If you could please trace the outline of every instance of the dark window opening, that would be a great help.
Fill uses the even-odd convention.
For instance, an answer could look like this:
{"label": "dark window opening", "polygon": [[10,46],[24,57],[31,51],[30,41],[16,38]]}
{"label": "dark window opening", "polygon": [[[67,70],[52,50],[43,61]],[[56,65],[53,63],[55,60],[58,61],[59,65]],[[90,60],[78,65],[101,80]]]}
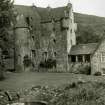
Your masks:
{"label": "dark window opening", "polygon": [[78,58],[78,62],[83,62],[83,60],[82,55],[79,55]]}
{"label": "dark window opening", "polygon": [[32,57],[36,57],[36,51],[34,50],[32,50]]}
{"label": "dark window opening", "polygon": [[90,62],[90,55],[86,55],[85,58],[85,62]]}
{"label": "dark window opening", "polygon": [[9,55],[8,50],[7,52],[6,50],[1,53],[4,55]]}
{"label": "dark window opening", "polygon": [[5,50],[5,51],[2,52],[3,58],[6,59],[10,58],[9,52]]}
{"label": "dark window opening", "polygon": [[49,68],[50,69],[54,67],[56,68],[56,60],[50,59],[49,59],[44,62],[40,62],[40,65],[39,66],[43,68]]}
{"label": "dark window opening", "polygon": [[47,56],[48,52],[44,52],[44,55]]}
{"label": "dark window opening", "polygon": [[26,22],[29,26],[30,25],[30,21],[29,17],[26,17]]}
{"label": "dark window opening", "polygon": [[73,56],[72,54],[71,58],[71,62],[76,62],[76,56]]}
{"label": "dark window opening", "polygon": [[56,57],[57,53],[55,51],[54,53],[54,57]]}
{"label": "dark window opening", "polygon": [[33,41],[35,38],[33,35],[32,37]]}
{"label": "dark window opening", "polygon": [[56,39],[53,39],[53,42],[56,43]]}

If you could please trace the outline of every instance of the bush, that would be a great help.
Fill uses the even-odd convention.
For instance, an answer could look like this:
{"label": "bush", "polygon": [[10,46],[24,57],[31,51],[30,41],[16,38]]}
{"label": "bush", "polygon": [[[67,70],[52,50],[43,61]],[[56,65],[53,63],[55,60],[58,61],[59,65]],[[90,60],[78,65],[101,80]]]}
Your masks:
{"label": "bush", "polygon": [[102,74],[102,73],[98,71],[99,72],[97,72],[93,75],[97,76],[101,76]]}
{"label": "bush", "polygon": [[85,64],[77,63],[76,65],[75,63],[72,69],[72,73],[79,74],[83,74],[90,75],[91,73],[91,68],[89,64]]}
{"label": "bush", "polygon": [[47,61],[42,62],[41,61],[39,66],[43,68],[47,68],[50,69],[54,67],[56,68],[56,60],[52,59],[48,59]]}
{"label": "bush", "polygon": [[88,75],[91,74],[91,70],[90,65],[84,64],[82,65],[78,68],[78,70],[80,74],[84,74]]}

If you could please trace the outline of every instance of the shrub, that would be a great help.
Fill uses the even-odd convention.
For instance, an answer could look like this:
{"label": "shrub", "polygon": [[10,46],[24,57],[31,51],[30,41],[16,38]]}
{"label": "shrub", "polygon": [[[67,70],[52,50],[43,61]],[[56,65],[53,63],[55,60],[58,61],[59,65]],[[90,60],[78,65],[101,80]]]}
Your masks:
{"label": "shrub", "polygon": [[72,69],[72,73],[80,74],[84,74],[88,75],[91,74],[91,68],[89,64],[88,63],[86,64],[77,63],[76,65],[75,63]]}
{"label": "shrub", "polygon": [[39,66],[43,68],[47,68],[50,69],[54,67],[56,67],[56,60],[52,59],[48,59],[47,61],[42,62],[41,61]]}
{"label": "shrub", "polygon": [[84,74],[88,75],[91,74],[91,69],[90,65],[86,64],[81,65],[78,69],[78,70],[80,74]]}
{"label": "shrub", "polygon": [[98,71],[93,75],[97,76],[101,76],[102,74],[102,73]]}

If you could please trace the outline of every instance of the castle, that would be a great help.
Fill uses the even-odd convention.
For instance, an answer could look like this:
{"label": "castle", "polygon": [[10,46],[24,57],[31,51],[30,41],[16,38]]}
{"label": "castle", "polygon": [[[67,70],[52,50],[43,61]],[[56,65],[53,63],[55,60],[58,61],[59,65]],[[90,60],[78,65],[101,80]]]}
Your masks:
{"label": "castle", "polygon": [[36,7],[35,5],[31,6],[27,6],[15,5],[14,8],[14,13],[16,17],[16,22],[14,27],[15,43],[15,70],[29,71],[33,68],[36,70],[38,70],[39,66],[41,68],[48,68],[49,71],[56,71],[66,72],[69,70],[68,55],[73,45],[76,45],[76,39],[75,32],[78,24],[74,23],[74,18],[72,4],[68,2],[67,6],[63,7],[53,8],[49,7],[45,8]]}
{"label": "castle", "polygon": [[[88,68],[89,73],[87,74],[94,74],[98,72],[105,75],[105,38],[104,34],[102,40],[97,43],[77,44],[76,43],[76,37],[75,33],[77,29],[77,25],[74,21],[74,17],[72,5],[71,3],[68,3],[67,6],[55,8],[52,8],[48,6],[47,8],[36,7],[35,5],[31,6],[14,5],[14,11],[16,22],[15,20],[14,24],[11,23],[10,33],[13,34],[14,38],[14,46],[11,51],[11,57],[5,57],[8,59],[4,59],[5,65],[7,69],[12,70],[10,69],[17,71],[25,71],[23,72],[30,71],[39,71],[58,72],[70,72],[77,73],[79,68],[83,68],[83,72],[87,72],[87,69],[83,67],[89,67],[89,70]],[[7,53],[6,50],[5,53]]]}

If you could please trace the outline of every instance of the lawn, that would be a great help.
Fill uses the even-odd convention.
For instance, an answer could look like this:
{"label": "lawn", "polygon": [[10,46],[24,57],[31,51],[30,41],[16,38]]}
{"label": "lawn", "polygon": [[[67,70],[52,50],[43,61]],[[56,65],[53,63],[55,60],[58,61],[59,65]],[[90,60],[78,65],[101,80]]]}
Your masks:
{"label": "lawn", "polygon": [[73,81],[77,81],[77,80],[81,79],[85,81],[103,81],[103,82],[105,81],[105,77],[103,76],[97,76],[99,77],[93,76],[89,76],[76,74],[64,73],[38,73],[32,72],[28,72],[26,73],[6,73],[5,75],[6,79],[2,81],[0,81],[0,89],[7,90],[14,90],[25,89],[33,87],[31,86],[41,85],[56,86],[60,86],[64,84],[69,83]]}

